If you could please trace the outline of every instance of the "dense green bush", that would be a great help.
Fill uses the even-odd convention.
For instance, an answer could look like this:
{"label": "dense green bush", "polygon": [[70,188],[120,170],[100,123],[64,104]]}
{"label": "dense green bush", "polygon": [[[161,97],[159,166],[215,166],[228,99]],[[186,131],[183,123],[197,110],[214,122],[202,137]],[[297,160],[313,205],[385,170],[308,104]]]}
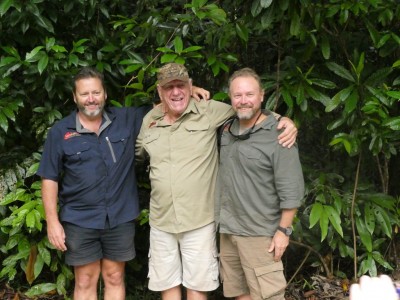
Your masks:
{"label": "dense green bush", "polygon": [[[47,241],[38,178],[34,175],[48,128],[74,108],[71,93],[71,78],[81,66],[92,65],[105,72],[110,105],[136,106],[151,102],[155,95],[155,70],[163,63],[173,61],[186,63],[196,85],[208,88],[216,99],[227,101],[226,84],[231,71],[244,66],[252,67],[262,76],[266,91],[266,106],[294,119],[299,128],[299,145],[308,191],[297,217],[294,247],[310,247],[331,261],[326,271],[330,275],[353,277],[366,273],[388,272],[398,264],[393,253],[395,245],[393,237],[399,228],[400,201],[397,180],[400,161],[398,157],[400,134],[399,99],[400,9],[396,0],[360,0],[297,1],[281,0],[164,1],[146,0],[133,1],[109,0],[34,1],[4,0],[0,2],[0,161],[1,168],[0,199],[0,277],[7,278],[11,284],[31,284],[30,295],[56,289],[59,294],[67,294],[72,277],[60,254],[52,249]],[[135,284],[139,290],[145,282],[146,254],[128,265],[128,273],[136,272],[142,276]],[[316,256],[310,256],[307,264],[315,266],[322,263]],[[146,244],[143,240],[141,253],[146,253]],[[144,226],[142,240],[148,239]]]}

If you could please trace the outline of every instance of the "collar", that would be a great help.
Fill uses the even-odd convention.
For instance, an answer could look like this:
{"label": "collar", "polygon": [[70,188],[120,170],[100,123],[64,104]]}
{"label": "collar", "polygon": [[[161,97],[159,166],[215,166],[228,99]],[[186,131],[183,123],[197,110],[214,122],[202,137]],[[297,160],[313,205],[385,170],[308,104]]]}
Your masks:
{"label": "collar", "polygon": [[[100,135],[102,131],[110,125],[115,117],[115,115],[111,112],[113,111],[108,111],[108,115],[105,108],[102,114],[102,123],[99,129],[99,133],[98,134]],[[69,128],[74,128],[79,133],[93,133],[87,129],[83,127],[79,119],[78,112],[76,109],[72,114],[74,121],[75,119],[74,126]]]}

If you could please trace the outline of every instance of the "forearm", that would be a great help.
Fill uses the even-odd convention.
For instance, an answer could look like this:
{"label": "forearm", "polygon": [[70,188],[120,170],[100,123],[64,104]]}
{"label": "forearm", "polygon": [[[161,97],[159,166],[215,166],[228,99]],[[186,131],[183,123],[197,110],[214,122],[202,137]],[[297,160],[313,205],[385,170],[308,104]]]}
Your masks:
{"label": "forearm", "polygon": [[282,210],[281,219],[279,225],[280,226],[284,228],[291,227],[295,216],[297,211],[296,207],[295,209],[284,209]]}
{"label": "forearm", "polygon": [[43,178],[42,181],[42,198],[46,216],[46,220],[48,223],[51,222],[59,222],[57,207],[58,189],[58,182],[51,180]]}

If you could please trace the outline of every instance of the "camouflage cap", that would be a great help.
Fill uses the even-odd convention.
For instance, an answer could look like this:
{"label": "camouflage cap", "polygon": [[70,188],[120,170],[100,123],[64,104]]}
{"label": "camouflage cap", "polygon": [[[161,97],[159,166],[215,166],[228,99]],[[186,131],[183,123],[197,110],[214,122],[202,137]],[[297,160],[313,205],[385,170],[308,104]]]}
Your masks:
{"label": "camouflage cap", "polygon": [[168,63],[160,68],[157,75],[158,83],[161,87],[162,86],[173,80],[178,80],[186,82],[188,82],[190,78],[189,77],[187,70],[183,65],[175,63]]}

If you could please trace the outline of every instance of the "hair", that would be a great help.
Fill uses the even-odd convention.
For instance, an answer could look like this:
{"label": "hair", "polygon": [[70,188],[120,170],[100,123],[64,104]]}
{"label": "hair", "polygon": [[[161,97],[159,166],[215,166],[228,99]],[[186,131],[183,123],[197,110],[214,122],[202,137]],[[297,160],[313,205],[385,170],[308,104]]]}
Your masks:
{"label": "hair", "polygon": [[76,82],[82,79],[96,78],[100,80],[102,85],[105,91],[104,76],[102,73],[95,69],[90,67],[84,67],[74,76],[73,81],[73,92],[75,95],[76,89]]}
{"label": "hair", "polygon": [[258,83],[259,87],[261,91],[263,90],[261,80],[259,76],[253,69],[246,67],[247,68],[243,68],[236,71],[231,75],[228,81],[228,87],[230,92],[230,87],[233,80],[239,77],[251,77],[255,79]]}

